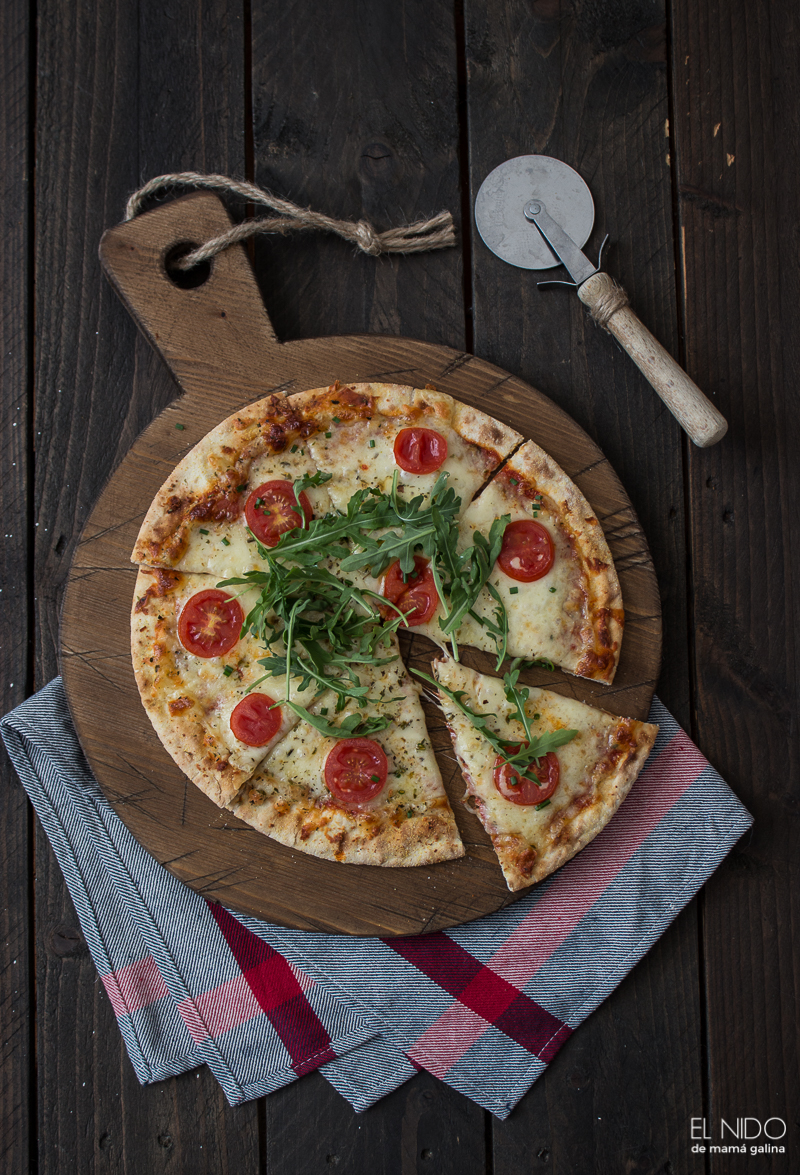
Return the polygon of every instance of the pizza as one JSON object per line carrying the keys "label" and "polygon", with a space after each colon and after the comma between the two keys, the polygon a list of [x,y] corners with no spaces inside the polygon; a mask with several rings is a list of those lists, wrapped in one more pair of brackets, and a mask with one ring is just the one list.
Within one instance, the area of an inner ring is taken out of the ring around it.
{"label": "pizza", "polygon": [[[466,787],[465,802],[476,812],[491,839],[509,889],[515,891],[543,879],[575,855],[604,828],[626,796],[653,746],[659,727],[636,720],[623,718],[544,689],[527,688],[479,673],[444,656],[433,664],[442,706]],[[514,756],[522,749],[539,752],[539,757],[515,763]]]}
{"label": "pizza", "polygon": [[143,522],[131,559],[139,568],[132,613],[132,655],[139,692],[159,738],[182,770],[214,802],[288,847],[340,862],[405,866],[454,859],[464,852],[425,724],[418,683],[402,666],[397,630],[420,631],[454,653],[464,644],[496,653],[498,673],[506,656],[514,659],[503,680],[517,672],[519,659],[551,663],[579,676],[610,683],[619,658],[623,620],[619,585],[600,525],[579,490],[542,450],[505,425],[431,387],[338,383],[293,395],[268,397],[237,412],[212,430],[185,456],[158,492]]}

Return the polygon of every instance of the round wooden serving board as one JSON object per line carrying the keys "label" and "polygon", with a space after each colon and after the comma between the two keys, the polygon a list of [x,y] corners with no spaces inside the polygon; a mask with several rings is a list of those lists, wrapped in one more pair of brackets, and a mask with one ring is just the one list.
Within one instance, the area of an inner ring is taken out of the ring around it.
{"label": "round wooden serving board", "polygon": [[[175,464],[216,424],[237,409],[270,393],[288,393],[341,381],[377,381],[434,386],[507,422],[547,450],[583,490],[604,527],[622,584],[627,621],[621,661],[613,687],[537,671],[527,679],[628,717],[646,718],[660,664],[661,618],[658,590],[646,542],[626,494],[600,450],[568,416],[534,388],[471,355],[405,338],[366,336],[322,338],[282,343],[275,338],[244,250],[237,246],[218,256],[204,285],[182,290],[168,277],[163,260],[178,243],[201,242],[219,234],[231,223],[219,199],[206,194],[185,197],[107,232],[100,248],[105,271],[142,330],[164,358],[183,392],[140,436],[104,489],[86,526],[72,565],[62,616],[62,672],[75,725],[92,770],[112,805],[139,841],[174,874],[198,892],[249,914],[290,927],[363,935],[407,935],[431,932],[490,913],[518,897],[508,892],[489,841],[476,818],[459,803],[464,788],[443,723],[435,708],[428,709],[431,734],[467,852],[464,859],[427,868],[392,869],[334,864],[290,851],[220,810],[186,779],[161,745],[140,702],[130,662],[130,612],[136,572],[129,558],[143,515]],[[422,637],[405,638],[405,660],[428,665],[435,648]],[[490,670],[491,660],[476,653],[464,659]]]}

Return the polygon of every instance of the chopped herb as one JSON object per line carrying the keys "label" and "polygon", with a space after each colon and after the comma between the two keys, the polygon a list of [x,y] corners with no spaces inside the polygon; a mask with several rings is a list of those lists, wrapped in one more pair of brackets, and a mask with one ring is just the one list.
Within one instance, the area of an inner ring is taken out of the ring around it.
{"label": "chopped herb", "polygon": [[210,533],[207,529],[200,528],[199,531],[200,534],[207,535]]}
{"label": "chopped herb", "polygon": [[327,716],[329,708],[328,707],[324,707],[320,709],[320,713],[324,716]]}
{"label": "chopped herb", "polygon": [[374,438],[369,439],[369,448],[375,448],[376,443]]}
{"label": "chopped herb", "polygon": [[414,815],[414,811],[413,808],[407,808],[406,813],[408,817],[412,817]]}
{"label": "chopped herb", "polygon": [[230,666],[226,666],[223,668],[223,672],[226,677],[230,677],[234,673],[234,669]]}
{"label": "chopped herb", "polygon": [[508,592],[512,595],[516,595],[519,591],[518,587],[511,587]]}
{"label": "chopped herb", "polygon": [[535,811],[540,811],[550,805],[551,801],[549,799],[543,801],[535,806]]}
{"label": "chopped herb", "polygon": [[332,423],[340,424],[341,422],[339,417],[335,415],[332,419]]}
{"label": "chopped herb", "polygon": [[292,453],[296,453],[298,451],[298,447],[295,443],[291,448],[290,452]]}
{"label": "chopped herb", "polygon": [[179,431],[184,431],[185,429],[185,425],[181,423],[176,423],[175,425],[175,429]]}
{"label": "chopped herb", "polygon": [[533,514],[534,519],[538,518],[538,510],[534,509]]}
{"label": "chopped herb", "polygon": [[262,507],[264,504],[264,500],[261,496],[255,500],[255,507],[258,508]]}
{"label": "chopped herb", "polygon": [[242,483],[236,487],[236,492],[239,493],[243,492],[247,487],[247,483]]}
{"label": "chopped herb", "polygon": [[329,431],[325,433],[325,437],[328,439],[330,439],[332,437],[332,433]]}
{"label": "chopped herb", "polygon": [[556,592],[556,588],[555,586],[551,586],[549,589],[550,594],[551,593],[555,593]]}
{"label": "chopped herb", "polygon": [[374,774],[369,777],[371,781],[376,783],[380,782],[380,777]]}
{"label": "chopped herb", "polygon": [[230,546],[230,542],[228,538],[224,536],[221,540],[222,544],[223,545],[227,547]]}
{"label": "chopped herb", "polygon": [[535,721],[536,720],[539,720],[541,717],[540,713],[534,713],[533,717]]}
{"label": "chopped herb", "polygon": [[516,479],[512,477],[510,477],[508,482],[512,485],[516,485],[515,486],[519,484],[518,479]]}

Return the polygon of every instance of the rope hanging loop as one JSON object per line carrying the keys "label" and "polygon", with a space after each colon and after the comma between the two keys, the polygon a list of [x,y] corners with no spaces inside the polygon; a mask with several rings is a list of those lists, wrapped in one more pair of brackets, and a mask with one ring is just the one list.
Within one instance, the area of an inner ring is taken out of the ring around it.
{"label": "rope hanging loop", "polygon": [[268,208],[277,215],[246,220],[200,246],[176,262],[176,268],[187,270],[201,262],[209,260],[234,244],[242,242],[260,233],[283,233],[299,230],[330,231],[351,242],[368,255],[377,256],[383,253],[411,253],[451,247],[457,243],[451,212],[444,211],[429,219],[379,232],[365,218],[355,222],[332,218],[308,208],[304,209],[249,182],[217,174],[206,174],[189,171],[162,175],[152,179],[131,195],[126,205],[125,220],[129,221],[142,212],[146,199],[178,185],[237,195],[252,203]]}

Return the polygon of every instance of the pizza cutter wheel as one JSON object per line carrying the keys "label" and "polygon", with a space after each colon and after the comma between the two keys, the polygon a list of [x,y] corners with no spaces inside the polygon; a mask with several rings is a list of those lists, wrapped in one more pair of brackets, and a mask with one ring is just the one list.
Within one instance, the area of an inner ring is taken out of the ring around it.
{"label": "pizza cutter wheel", "polygon": [[705,448],[718,442],[727,432],[726,420],[630,309],[626,294],[609,275],[600,270],[600,257],[596,267],[581,250],[593,229],[594,205],[590,190],[578,173],[562,161],[541,154],[512,158],[494,169],[482,184],[475,202],[475,219],[480,236],[489,249],[506,262],[528,270],[542,270],[564,265],[573,281],[546,281],[538,284],[560,284],[574,287],[596,321],[616,338],[696,445]]}

